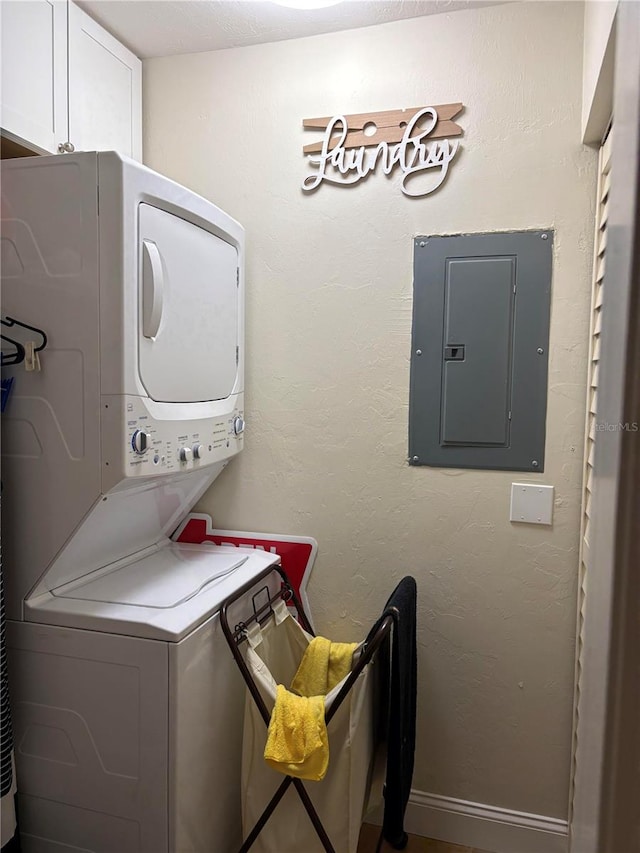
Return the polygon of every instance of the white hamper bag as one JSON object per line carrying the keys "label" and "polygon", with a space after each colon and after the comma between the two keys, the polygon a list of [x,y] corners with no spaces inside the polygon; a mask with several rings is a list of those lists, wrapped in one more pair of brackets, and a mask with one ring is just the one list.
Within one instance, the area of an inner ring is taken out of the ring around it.
{"label": "white hamper bag", "polygon": [[[365,667],[327,727],[330,753],[328,770],[323,780],[303,782],[336,853],[356,853],[363,814],[367,799],[374,748],[373,691],[375,681],[372,670],[373,663]],[[273,607],[275,615],[260,629],[252,626],[248,632],[246,662],[270,714],[274,706],[277,684],[290,685],[305,650],[312,638],[289,613],[282,600]],[[268,730],[255,702],[247,691],[245,706],[242,770],[242,808],[243,838],[247,837],[277,789],[284,780],[284,775],[268,766],[263,757]],[[324,853],[324,849],[295,788],[291,785],[250,849],[258,853]],[[344,679],[325,697],[326,712],[344,683]]]}

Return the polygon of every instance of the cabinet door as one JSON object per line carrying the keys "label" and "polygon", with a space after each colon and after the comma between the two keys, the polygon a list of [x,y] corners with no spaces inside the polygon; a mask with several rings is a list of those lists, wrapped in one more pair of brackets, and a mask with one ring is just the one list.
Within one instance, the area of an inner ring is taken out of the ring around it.
{"label": "cabinet door", "polygon": [[69,3],[69,139],[77,151],[88,150],[112,150],[138,160],[142,159],[141,130],[141,61],[132,53],[74,4]]}
{"label": "cabinet door", "polygon": [[0,125],[7,135],[24,143],[35,151],[56,152],[59,144],[67,141],[67,5],[65,0],[32,0],[26,3],[19,0],[4,0],[0,4],[1,38],[1,92]]}

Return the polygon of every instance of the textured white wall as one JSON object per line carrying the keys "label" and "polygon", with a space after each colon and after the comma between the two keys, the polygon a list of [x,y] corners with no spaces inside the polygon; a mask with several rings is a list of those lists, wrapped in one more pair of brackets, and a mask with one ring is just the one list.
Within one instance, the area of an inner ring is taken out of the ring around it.
{"label": "textured white wall", "polygon": [[[247,450],[233,462],[201,503],[221,527],[313,535],[320,547],[309,591],[318,628],[334,639],[360,638],[403,573],[414,573],[419,585],[419,735],[414,787],[422,790],[561,818],[566,817],[570,746],[577,559],[596,154],[580,145],[583,5],[569,2],[511,4],[248,48],[152,60],[145,62],[145,162],[215,201],[247,228]],[[534,227],[556,228],[552,310],[546,472],[526,478],[556,485],[554,528],[515,526],[508,521],[510,483],[522,474],[413,468],[406,465],[413,235]],[[411,201],[400,194],[398,180],[376,175],[353,189],[324,186],[312,197],[302,194],[304,117],[382,109],[463,100],[464,146],[444,187],[434,196]]]}

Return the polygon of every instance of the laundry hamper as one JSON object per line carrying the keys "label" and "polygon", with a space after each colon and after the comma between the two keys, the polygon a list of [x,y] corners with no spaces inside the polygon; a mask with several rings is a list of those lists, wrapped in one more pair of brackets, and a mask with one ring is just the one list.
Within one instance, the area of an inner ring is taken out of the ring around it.
{"label": "laundry hamper", "polygon": [[[375,746],[374,688],[376,680],[373,668],[374,654],[389,634],[391,626],[385,624],[365,648],[363,643],[355,650],[352,672],[327,695],[325,705],[330,756],[327,773],[321,782],[294,780],[269,767],[263,759],[268,721],[275,702],[277,684],[290,685],[313,634],[300,626],[284,602],[293,595],[285,583],[283,593],[272,597],[246,622],[238,624],[234,633],[226,626],[223,607],[223,627],[250,690],[245,707],[242,771],[242,807],[243,837],[247,840],[241,849],[259,853],[356,853],[359,833],[368,796]],[[286,789],[280,801],[279,797],[282,786]],[[255,827],[258,837],[250,838]],[[300,602],[296,600],[296,608],[301,612]]]}

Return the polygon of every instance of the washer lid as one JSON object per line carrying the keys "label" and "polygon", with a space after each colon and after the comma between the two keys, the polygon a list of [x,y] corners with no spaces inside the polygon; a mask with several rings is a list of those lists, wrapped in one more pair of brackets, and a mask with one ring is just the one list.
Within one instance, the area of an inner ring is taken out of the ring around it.
{"label": "washer lid", "polygon": [[201,592],[208,586],[246,563],[249,559],[250,554],[239,554],[236,549],[225,548],[214,551],[215,546],[183,546],[170,546],[137,561],[96,577],[86,579],[84,583],[69,583],[51,590],[54,597],[160,609],[170,609],[185,603]]}
{"label": "washer lid", "polygon": [[171,641],[179,640],[218,610],[222,604],[234,591],[257,575],[265,568],[278,562],[278,556],[254,550],[204,544],[200,545],[169,542],[165,547],[136,561],[87,576],[83,579],[53,589],[26,602],[26,618],[30,621]]}

